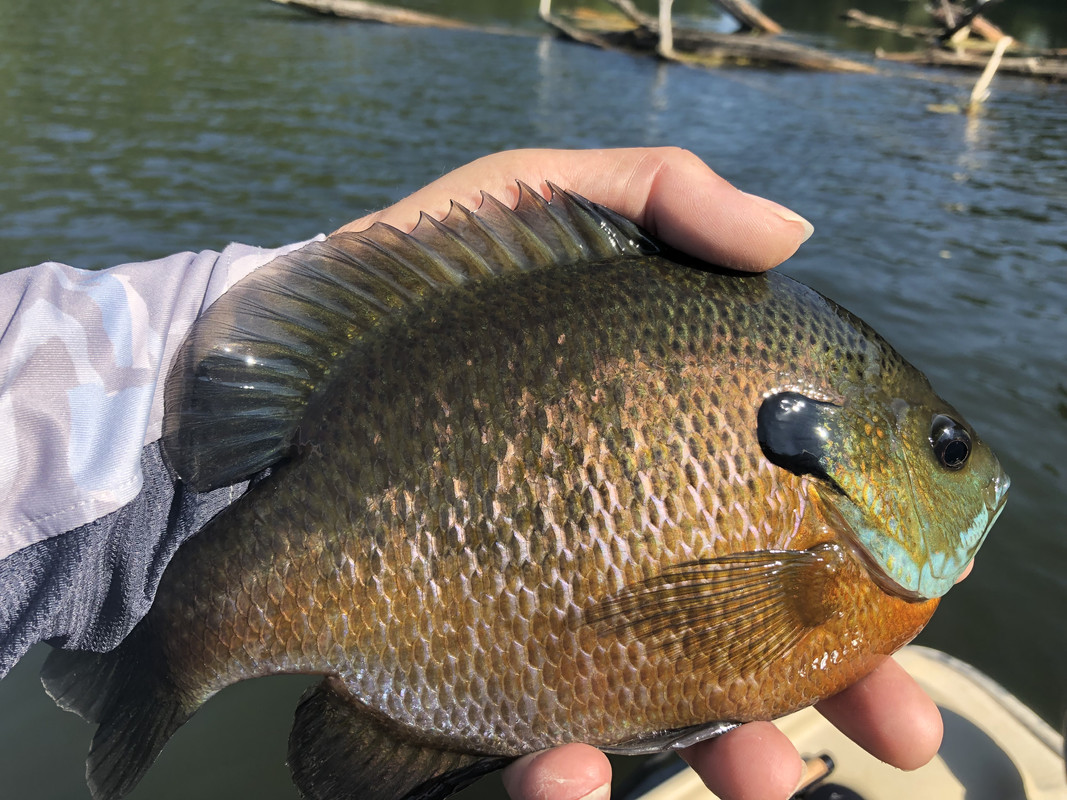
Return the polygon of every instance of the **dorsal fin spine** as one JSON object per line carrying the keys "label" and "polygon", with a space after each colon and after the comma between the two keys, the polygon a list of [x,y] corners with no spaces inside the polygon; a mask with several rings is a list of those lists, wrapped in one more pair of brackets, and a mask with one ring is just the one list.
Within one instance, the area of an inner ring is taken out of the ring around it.
{"label": "dorsal fin spine", "polygon": [[465,274],[457,272],[457,276],[463,280],[490,277],[494,274],[492,268],[481,255],[443,222],[437,220],[429,215],[423,214],[418,225],[432,229],[432,234],[436,240],[447,243],[449,247],[457,249],[462,257],[458,260],[467,264],[468,268]]}
{"label": "dorsal fin spine", "polygon": [[394,273],[411,270],[412,266],[369,236],[371,232],[386,233],[397,229],[378,223],[370,229],[357,237],[358,242],[373,251],[374,258],[368,257],[358,259],[360,267],[387,287],[391,293],[405,302],[394,305],[387,303],[392,308],[399,307],[413,301],[419,296],[417,292],[400,282],[395,274],[391,274],[374,262],[379,260],[392,267]]}
{"label": "dorsal fin spine", "polygon": [[510,234],[504,245],[521,265],[520,269],[532,269],[552,263],[554,259],[553,254],[543,240],[539,237],[521,216],[501,203],[493,196],[483,193],[483,202],[479,210],[480,214],[484,208],[487,223],[508,221],[512,222]]}
{"label": "dorsal fin spine", "polygon": [[[443,222],[457,228],[462,228],[467,235],[468,244],[472,247],[476,246],[472,240],[472,235],[478,237],[482,246],[478,249],[483,262],[489,270],[485,277],[501,274],[519,269],[519,264],[511,260],[513,256],[500,236],[479,217],[461,204],[453,203],[448,214]],[[492,265],[496,267],[495,272]]]}
{"label": "dorsal fin spine", "polygon": [[574,236],[573,227],[569,225],[557,214],[558,206],[554,208],[536,191],[519,180],[519,198],[515,211],[521,218],[528,219],[538,238],[543,239],[551,251],[562,250],[566,255],[568,260],[577,261],[583,258],[588,252],[581,239]]}
{"label": "dorsal fin spine", "polygon": [[413,236],[383,223],[377,223],[372,229],[365,232],[369,241],[371,233],[385,241],[373,241],[378,250],[389,255],[392,259],[404,267],[397,275],[398,279],[408,279],[415,296],[423,296],[427,290],[438,291],[453,284],[451,272],[435,254],[431,253]]}
{"label": "dorsal fin spine", "polygon": [[[339,290],[345,295],[350,295],[360,303],[382,312],[389,312],[390,306],[368,289],[364,282],[358,283],[349,279],[374,272],[350,254],[336,247],[331,247],[337,255],[329,254],[332,261],[343,268],[332,271],[324,270],[316,261],[308,262],[305,267],[308,277]],[[387,283],[391,291],[397,291],[401,288],[375,274],[375,278]]]}
{"label": "dorsal fin spine", "polygon": [[564,191],[550,182],[546,183],[553,195],[549,207],[561,216],[565,214],[569,224],[593,254],[605,258],[623,254],[626,249],[620,247],[614,234],[605,236],[605,229],[601,217],[595,217],[586,205],[576,202],[579,198]]}

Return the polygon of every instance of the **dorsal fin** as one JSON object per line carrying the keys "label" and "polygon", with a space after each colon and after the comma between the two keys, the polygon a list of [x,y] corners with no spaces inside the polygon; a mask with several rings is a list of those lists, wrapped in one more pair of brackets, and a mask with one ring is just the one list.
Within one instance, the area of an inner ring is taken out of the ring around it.
{"label": "dorsal fin", "polygon": [[199,318],[179,351],[166,383],[163,446],[169,463],[182,479],[200,491],[235,483],[280,460],[288,452],[307,407],[331,382],[333,368],[367,332],[425,297],[510,272],[657,252],[660,248],[633,224],[611,211],[549,184],[550,201],[520,182],[518,203],[514,211],[485,193],[476,213],[454,203],[443,222],[424,215],[409,235],[380,222],[360,234],[340,233],[273,260],[235,285]]}

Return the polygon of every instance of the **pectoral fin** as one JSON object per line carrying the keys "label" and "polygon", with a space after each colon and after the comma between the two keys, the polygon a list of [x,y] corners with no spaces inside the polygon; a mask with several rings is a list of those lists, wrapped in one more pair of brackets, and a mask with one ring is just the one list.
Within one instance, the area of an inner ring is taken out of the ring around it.
{"label": "pectoral fin", "polygon": [[780,656],[813,628],[826,621],[835,611],[828,589],[845,556],[837,545],[820,545],[804,551],[757,551],[683,563],[628,587],[590,608],[583,619],[601,634],[639,643],[651,654],[658,653],[673,659],[691,659],[695,668],[707,668],[727,679],[739,676]]}
{"label": "pectoral fin", "polygon": [[337,678],[329,678],[306,693],[297,709],[289,743],[288,760],[293,779],[304,800],[439,800],[462,788],[482,775],[506,765],[512,758],[453,752],[404,739],[400,730],[373,716],[355,703]]}

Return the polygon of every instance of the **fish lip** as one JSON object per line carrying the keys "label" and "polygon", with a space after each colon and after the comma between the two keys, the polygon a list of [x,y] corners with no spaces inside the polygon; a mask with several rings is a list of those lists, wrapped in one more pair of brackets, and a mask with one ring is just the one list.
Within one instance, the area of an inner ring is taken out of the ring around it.
{"label": "fish lip", "polygon": [[1006,503],[1008,491],[1011,485],[1011,478],[1001,469],[990,481],[991,485],[986,488],[987,495],[991,488],[993,495],[993,502],[987,504],[991,511],[991,519],[989,526],[990,528],[1002,511]]}

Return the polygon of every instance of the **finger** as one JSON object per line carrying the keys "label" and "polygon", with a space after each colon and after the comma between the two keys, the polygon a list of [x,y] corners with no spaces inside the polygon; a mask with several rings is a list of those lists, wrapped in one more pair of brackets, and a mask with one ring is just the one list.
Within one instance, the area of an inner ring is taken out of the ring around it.
{"label": "finger", "polygon": [[723,266],[749,270],[765,270],[788,258],[813,231],[810,223],[781,205],[737,190],[693,154],[678,148],[636,148],[632,149],[575,151],[555,150],[518,150],[490,155],[455,170],[389,208],[354,221],[340,230],[361,230],[380,220],[406,231],[414,227],[422,210],[439,219],[446,215],[453,200],[469,208],[478,208],[483,191],[513,206],[518,194],[516,180],[538,188],[547,196],[547,181],[618,211],[676,248]]}
{"label": "finger", "polygon": [[607,757],[600,751],[588,745],[580,744],[570,744],[525,756],[512,763],[503,772],[503,783],[512,800],[608,800],[610,793],[611,768]]}
{"label": "finger", "polygon": [[826,718],[863,748],[879,759],[902,769],[915,769],[929,762],[937,753],[943,732],[941,716],[935,704],[899,664],[891,659],[887,659],[880,667],[844,691],[819,703],[816,707]]}
{"label": "finger", "polygon": [[961,575],[956,579],[955,583],[957,584],[961,582],[968,577],[973,569],[974,565],[974,559],[972,558],[968,563]]}
{"label": "finger", "polygon": [[801,778],[803,764],[795,748],[787,737],[770,722],[752,722],[744,725],[716,738],[700,743],[680,752],[683,757],[701,777],[708,788],[722,800],[784,800],[793,794]]}

